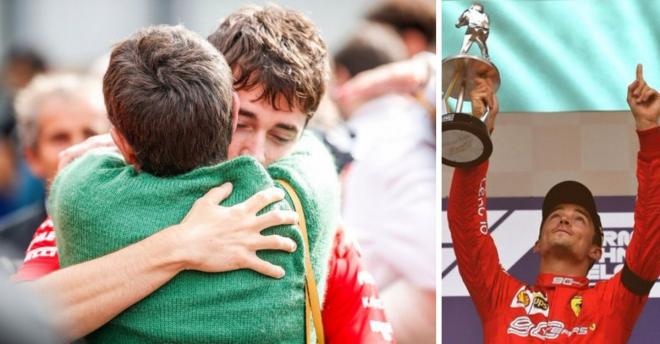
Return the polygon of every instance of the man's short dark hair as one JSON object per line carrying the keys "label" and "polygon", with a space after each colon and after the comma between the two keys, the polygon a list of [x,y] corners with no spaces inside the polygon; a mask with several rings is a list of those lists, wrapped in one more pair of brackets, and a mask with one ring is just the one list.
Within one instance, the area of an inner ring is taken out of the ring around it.
{"label": "man's short dark hair", "polygon": [[231,114],[233,100],[230,68],[218,51],[200,36],[180,26],[156,26],[141,30],[115,46],[111,54],[109,66],[103,81],[103,91],[110,121],[127,140],[133,149],[140,169],[158,176],[166,176],[184,173],[197,167],[209,165],[225,160],[232,133]]}
{"label": "man's short dark hair", "polygon": [[346,43],[334,56],[334,61],[336,65],[345,67],[352,77],[361,72],[372,69],[385,64],[400,61],[406,58],[406,47],[403,41],[393,28],[387,25],[371,22],[366,22],[361,25],[349,39]]}
{"label": "man's short dark hair", "polygon": [[425,36],[430,45],[434,46],[436,37],[436,19],[435,2],[430,0],[388,0],[382,2],[370,10],[365,19],[390,25],[397,29],[400,32],[409,29],[417,30]]}
{"label": "man's short dark hair", "polygon": [[234,89],[239,90],[251,90],[261,86],[263,90],[258,99],[266,99],[276,110],[279,99],[284,99],[289,107],[299,109],[311,117],[318,107],[326,88],[326,84],[329,77],[329,63],[326,45],[312,22],[299,12],[273,5],[263,6],[246,6],[226,17],[208,39],[225,57],[234,74]]}

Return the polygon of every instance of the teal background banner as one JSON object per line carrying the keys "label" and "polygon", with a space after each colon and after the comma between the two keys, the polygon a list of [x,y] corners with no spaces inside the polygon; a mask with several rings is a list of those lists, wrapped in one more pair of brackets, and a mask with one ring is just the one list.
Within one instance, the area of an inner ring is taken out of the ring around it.
{"label": "teal background banner", "polygon": [[[487,43],[492,61],[500,71],[502,82],[498,95],[501,105],[501,111],[512,112],[620,111],[628,109],[626,98],[627,85],[635,79],[635,67],[637,63],[643,63],[645,78],[653,88],[660,89],[660,0],[517,0],[499,0],[495,1],[480,1],[490,17],[491,29]],[[455,28],[456,19],[475,1],[442,1],[442,57],[459,53],[466,27]],[[475,42],[471,47],[470,54],[480,55],[478,46]]]}

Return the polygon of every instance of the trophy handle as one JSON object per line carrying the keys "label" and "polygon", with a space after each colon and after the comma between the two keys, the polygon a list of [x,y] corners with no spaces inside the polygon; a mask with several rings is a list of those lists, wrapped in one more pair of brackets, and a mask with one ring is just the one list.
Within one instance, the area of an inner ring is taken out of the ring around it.
{"label": "trophy handle", "polygon": [[[456,83],[460,77],[462,73],[462,66],[459,66],[454,73],[445,92],[443,99],[444,104],[446,109],[449,110],[450,108],[448,100],[453,93]],[[462,108],[463,94],[464,89],[458,94],[460,94],[457,106],[458,107]],[[461,112],[458,108],[456,112]]]}
{"label": "trophy handle", "polygon": [[486,110],[483,116],[482,118],[481,116],[481,121],[485,123],[490,113],[490,109],[488,105],[486,105]]}

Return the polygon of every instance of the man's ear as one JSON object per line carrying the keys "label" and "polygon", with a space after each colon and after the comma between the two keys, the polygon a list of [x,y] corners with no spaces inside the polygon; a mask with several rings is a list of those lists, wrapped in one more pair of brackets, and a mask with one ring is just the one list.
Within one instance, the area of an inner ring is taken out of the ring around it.
{"label": "man's ear", "polygon": [[597,245],[593,244],[590,249],[588,254],[589,258],[596,262],[600,260],[602,253],[602,248]]}
{"label": "man's ear", "polygon": [[136,156],[134,151],[124,136],[113,126],[110,131],[111,136],[113,140],[122,154],[127,164],[133,165],[137,169],[138,169]]}
{"label": "man's ear", "polygon": [[533,252],[538,254],[540,249],[539,244],[539,240],[537,240],[534,245],[533,248]]}
{"label": "man's ear", "polygon": [[232,135],[234,134],[237,128],[238,120],[238,115],[240,107],[240,100],[236,92],[232,92],[232,95],[233,101],[231,113]]}

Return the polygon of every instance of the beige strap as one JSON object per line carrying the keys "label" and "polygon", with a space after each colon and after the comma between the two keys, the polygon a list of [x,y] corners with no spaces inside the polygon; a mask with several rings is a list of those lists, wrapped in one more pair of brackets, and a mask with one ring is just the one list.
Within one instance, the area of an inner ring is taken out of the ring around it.
{"label": "beige strap", "polygon": [[306,298],[305,307],[305,315],[306,343],[310,343],[311,339],[310,312],[311,314],[318,344],[324,344],[324,335],[320,303],[312,266],[309,248],[309,242],[305,218],[301,202],[292,186],[287,181],[277,180],[287,192],[292,200],[296,212],[299,218],[299,226],[301,230],[304,242],[305,249],[304,256],[306,280],[305,289]]}

